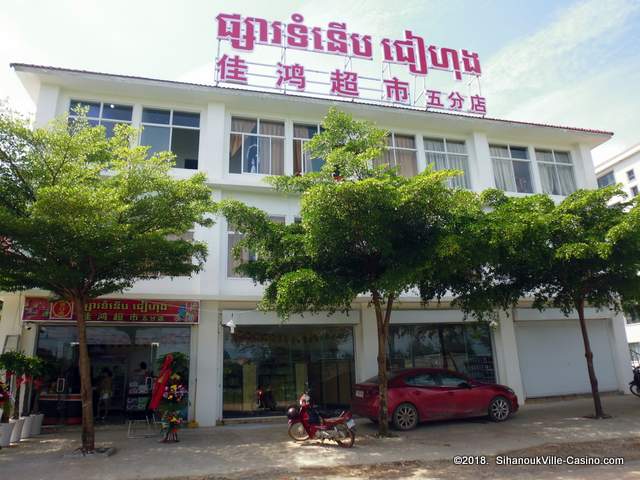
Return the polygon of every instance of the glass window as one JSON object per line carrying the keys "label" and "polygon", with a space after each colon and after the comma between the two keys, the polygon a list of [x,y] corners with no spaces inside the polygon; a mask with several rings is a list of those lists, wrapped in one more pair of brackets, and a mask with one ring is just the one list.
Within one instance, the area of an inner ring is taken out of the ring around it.
{"label": "glass window", "polygon": [[486,323],[475,322],[460,324],[430,324],[408,325],[394,325],[390,326],[389,343],[389,356],[390,368],[394,370],[398,369],[418,367],[431,368],[443,368],[463,373],[477,380],[489,382],[495,381],[495,377],[490,329]]}
{"label": "glass window", "polygon": [[114,129],[117,124],[131,124],[133,106],[115,104],[108,102],[91,102],[79,100],[71,100],[69,108],[69,119],[71,123],[78,117],[79,109],[87,109],[86,116],[90,125],[95,126],[100,125],[104,126],[107,138],[111,138],[114,134]]}
{"label": "glass window", "polygon": [[632,186],[630,190],[631,191],[631,195],[634,197],[638,196],[639,190],[638,191],[638,186]]}
{"label": "glass window", "polygon": [[536,149],[535,154],[540,174],[542,190],[544,193],[556,195],[568,195],[572,193],[576,190],[576,186],[574,176],[573,166],[569,152],[561,152],[553,150],[546,150]]}
{"label": "glass window", "polygon": [[343,408],[350,403],[355,374],[353,330],[350,326],[298,325],[239,325],[233,334],[226,327],[224,332],[223,395],[223,413],[225,417],[267,415],[285,411],[291,404],[295,404],[307,384],[310,388],[313,402],[325,408]]}
{"label": "glass window", "polygon": [[199,134],[200,114],[189,112],[149,108],[144,108],[142,114],[142,132],[140,138],[140,145],[149,146],[149,156],[162,151],[171,151],[175,156],[175,168],[198,169]]}
{"label": "glass window", "polygon": [[631,324],[640,323],[640,307],[632,307],[627,309],[626,309],[624,313],[625,313],[626,322],[627,324]]}
{"label": "glass window", "polygon": [[616,183],[613,171],[611,171],[606,174],[601,176],[597,178],[598,187],[603,188],[607,186],[613,185]]}
{"label": "glass window", "polygon": [[280,175],[284,175],[284,122],[269,121],[236,117],[232,117],[230,138],[229,161],[229,173]]}
{"label": "glass window", "polygon": [[293,137],[294,174],[299,175],[310,172],[319,172],[324,164],[324,159],[320,158],[311,158],[310,152],[305,151],[305,147],[311,138],[321,131],[318,124],[294,124]]}
{"label": "glass window", "polygon": [[[228,237],[227,264],[227,276],[235,278],[243,278],[240,272],[237,271],[237,267],[242,264],[257,260],[256,253],[245,248],[242,249],[240,258],[236,258],[233,251],[238,242],[243,238],[243,234],[237,231],[234,225],[229,224],[227,236]],[[285,216],[270,216],[269,219],[273,222],[283,224],[285,224]]]}
{"label": "glass window", "polygon": [[626,172],[626,173],[628,180],[631,181],[635,180],[635,173],[633,169],[631,169]]}
{"label": "glass window", "polygon": [[518,147],[494,145],[490,145],[490,154],[492,159],[494,172],[494,177],[497,188],[509,192],[533,193],[533,188],[530,169],[530,162],[528,156],[528,151],[526,147]]}
{"label": "glass window", "polygon": [[414,136],[397,134],[392,131],[387,138],[387,148],[383,155],[373,162],[376,166],[385,164],[398,169],[399,174],[407,177],[411,177],[417,175],[417,154]]}
{"label": "glass window", "polygon": [[409,376],[405,378],[405,383],[409,385],[415,386],[426,387],[434,387],[439,385],[439,384],[435,376],[431,374],[421,374],[417,375]]}
{"label": "glass window", "polygon": [[471,185],[468,160],[468,156],[465,142],[446,139],[424,138],[424,146],[427,165],[433,165],[434,170],[441,170],[450,169],[461,170],[463,174],[449,180],[450,187],[465,188],[469,189]]}
{"label": "glass window", "polygon": [[440,377],[440,385],[443,387],[460,387],[461,383],[467,382],[467,379],[456,375],[443,373],[439,375]]}

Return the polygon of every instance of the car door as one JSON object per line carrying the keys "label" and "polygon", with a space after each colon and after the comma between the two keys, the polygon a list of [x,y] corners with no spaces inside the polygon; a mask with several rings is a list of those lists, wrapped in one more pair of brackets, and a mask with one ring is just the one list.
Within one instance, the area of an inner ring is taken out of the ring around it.
{"label": "car door", "polygon": [[440,374],[440,384],[445,394],[447,400],[446,411],[446,416],[451,418],[458,417],[465,417],[477,415],[483,402],[482,393],[478,388],[474,387],[470,380],[463,376],[450,372],[444,372]]}
{"label": "car door", "polygon": [[439,386],[439,379],[437,374],[429,373],[409,374],[404,380],[406,392],[405,399],[416,406],[421,420],[431,420],[444,418],[448,416],[448,404],[447,391]]}

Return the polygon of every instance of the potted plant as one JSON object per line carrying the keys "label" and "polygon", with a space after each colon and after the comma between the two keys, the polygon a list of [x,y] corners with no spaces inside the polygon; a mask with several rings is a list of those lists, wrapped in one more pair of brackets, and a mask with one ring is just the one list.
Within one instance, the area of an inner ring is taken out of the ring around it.
{"label": "potted plant", "polygon": [[15,424],[9,422],[9,416],[11,405],[11,395],[7,384],[0,380],[0,448],[9,446],[14,425]]}
{"label": "potted plant", "polygon": [[0,355],[0,367],[6,371],[7,384],[11,384],[11,378],[14,377],[15,389],[13,393],[13,405],[11,417],[9,422],[14,424],[13,430],[11,434],[11,443],[15,443],[20,441],[22,433],[22,429],[24,424],[24,417],[20,418],[19,411],[21,385],[24,383],[28,363],[27,358],[23,353],[15,351],[9,351]]}

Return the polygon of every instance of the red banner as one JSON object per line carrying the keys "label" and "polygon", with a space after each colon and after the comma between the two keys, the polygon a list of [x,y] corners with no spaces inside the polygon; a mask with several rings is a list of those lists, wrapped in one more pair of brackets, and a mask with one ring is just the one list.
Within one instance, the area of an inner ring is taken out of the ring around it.
{"label": "red banner", "polygon": [[[141,323],[174,323],[193,324],[198,323],[199,311],[199,301],[163,300],[100,299],[88,301],[85,307],[85,320],[92,322]],[[60,300],[53,302],[45,298],[27,297],[25,303],[23,314],[23,321],[75,321],[77,317],[71,302],[64,300]]]}

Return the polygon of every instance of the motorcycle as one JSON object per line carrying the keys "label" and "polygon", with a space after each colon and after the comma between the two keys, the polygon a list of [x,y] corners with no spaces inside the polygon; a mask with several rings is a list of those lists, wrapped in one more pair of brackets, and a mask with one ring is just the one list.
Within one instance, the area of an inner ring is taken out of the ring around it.
{"label": "motorcycle", "polygon": [[354,420],[350,411],[342,411],[339,416],[331,418],[324,418],[312,404],[309,392],[305,391],[301,396],[299,400],[299,407],[295,406],[291,406],[287,411],[288,422],[289,426],[288,433],[293,440],[300,442],[312,439],[329,440],[335,441],[340,447],[347,448],[352,447],[355,441],[355,435],[356,425]]}
{"label": "motorcycle", "polygon": [[633,368],[633,373],[634,377],[633,381],[629,383],[629,387],[631,392],[635,395],[640,397],[640,366],[637,366]]}

